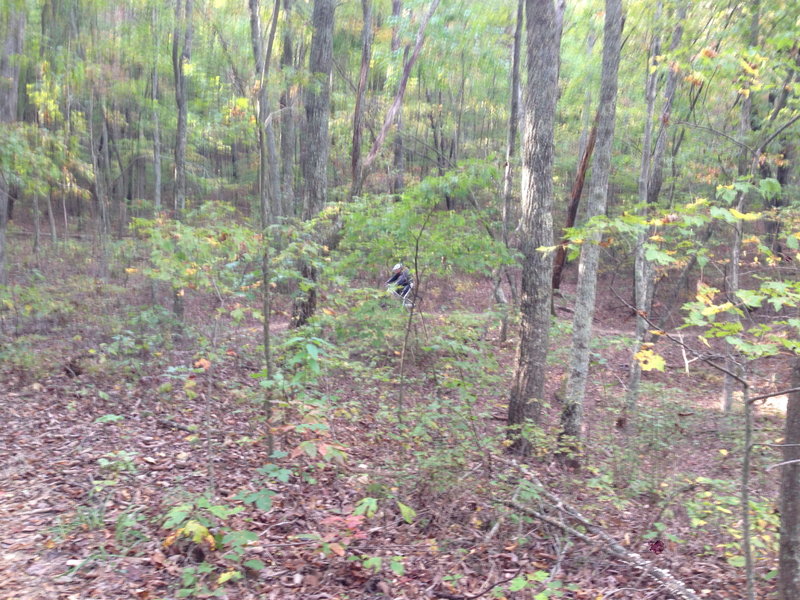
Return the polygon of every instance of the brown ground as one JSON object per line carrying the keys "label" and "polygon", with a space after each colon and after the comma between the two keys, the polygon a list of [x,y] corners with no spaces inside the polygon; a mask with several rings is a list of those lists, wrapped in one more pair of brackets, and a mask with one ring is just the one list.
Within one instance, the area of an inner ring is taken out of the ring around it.
{"label": "brown ground", "polygon": [[[409,438],[396,436],[415,423],[398,423],[393,428],[375,415],[398,400],[398,356],[384,355],[388,381],[366,378],[352,367],[340,367],[324,377],[319,389],[337,397],[329,434],[279,430],[278,446],[291,453],[273,462],[292,472],[267,484],[273,493],[271,510],[258,510],[236,496],[263,488],[256,470],[270,462],[256,398],[257,385],[243,350],[259,333],[244,327],[226,331],[225,346],[230,352],[214,359],[211,370],[196,374],[189,395],[182,380],[170,377],[163,365],[190,366],[205,355],[183,345],[144,365],[145,373],[116,363],[112,370],[89,351],[106,339],[101,331],[75,321],[49,325],[33,355],[48,363],[35,371],[3,370],[0,388],[0,599],[177,598],[181,589],[194,589],[194,598],[212,592],[229,599],[532,598],[558,579],[571,586],[536,598],[615,599],[671,598],[656,581],[606,554],[602,539],[574,540],[559,529],[536,520],[520,520],[497,504],[517,489],[517,499],[545,510],[541,502],[519,493],[520,488],[501,482],[515,474],[507,458],[480,451],[481,443],[501,425],[515,352],[513,341],[498,344],[494,326],[483,332],[500,364],[500,381],[493,390],[481,390],[480,417],[473,424],[475,455],[441,457],[425,446],[404,447]],[[738,507],[723,503],[717,490],[707,500],[719,517],[719,528],[693,529],[685,503],[702,498],[706,483],[676,480],[677,473],[731,481],[735,495],[742,449],[735,443],[738,420],[725,420],[717,410],[720,376],[700,363],[692,363],[688,374],[680,348],[661,343],[668,365],[665,373],[647,373],[643,410],[652,413],[649,447],[622,452],[634,434],[615,427],[630,355],[615,339],[634,325],[629,312],[605,284],[596,317],[597,336],[608,343],[599,349],[586,406],[587,462],[597,470],[564,471],[547,455],[531,462],[529,469],[624,546],[669,569],[703,598],[725,600],[743,598],[744,571],[726,562],[724,526],[736,525]],[[169,510],[211,491],[217,506],[241,509],[237,514],[220,516],[209,532],[250,531],[241,559],[226,553],[237,545],[228,540],[222,549],[202,532],[195,541],[162,526]],[[457,308],[481,314],[492,304],[489,283],[471,280],[454,286],[434,281],[422,305],[428,331]],[[431,366],[417,355],[405,365],[411,375],[419,377],[404,392],[405,409],[429,402],[436,382],[424,376]],[[547,430],[559,420],[556,396],[563,373],[569,337],[555,334]],[[756,497],[775,498],[777,471],[763,470],[778,457],[758,454],[751,489]],[[130,287],[122,304],[101,288],[86,293],[96,310],[120,310],[146,287]],[[757,420],[757,434],[764,442],[780,437],[781,417],[763,411]],[[771,598],[771,584],[762,577],[774,566],[774,553],[758,553],[759,598]],[[204,579],[208,592],[182,582],[182,572],[205,563],[214,567]],[[539,571],[551,574],[518,593],[508,590],[508,579]],[[656,521],[665,523],[663,553],[642,537]],[[347,457],[341,463],[302,452],[302,442],[330,455],[334,443]],[[557,302],[560,322],[569,323],[570,284]],[[379,497],[375,513],[354,514],[362,497]],[[638,492],[625,491],[625,481],[633,477],[652,484]],[[766,390],[780,363],[760,365]],[[286,328],[286,314],[277,314],[275,334]],[[225,583],[220,578],[235,571],[245,576]],[[773,527],[764,520],[758,531],[774,534]],[[404,516],[397,500],[416,510]]]}

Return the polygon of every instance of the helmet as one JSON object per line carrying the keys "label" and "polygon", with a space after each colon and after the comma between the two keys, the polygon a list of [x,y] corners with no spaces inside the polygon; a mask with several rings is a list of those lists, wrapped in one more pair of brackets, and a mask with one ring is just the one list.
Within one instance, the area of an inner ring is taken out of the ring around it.
{"label": "helmet", "polygon": [[401,263],[396,263],[392,269],[393,272],[396,272],[402,269],[403,268],[403,264]]}

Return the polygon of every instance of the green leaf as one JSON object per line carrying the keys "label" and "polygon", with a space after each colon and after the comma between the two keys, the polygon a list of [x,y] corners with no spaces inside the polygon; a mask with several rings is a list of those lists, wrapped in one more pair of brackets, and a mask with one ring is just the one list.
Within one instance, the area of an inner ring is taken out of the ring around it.
{"label": "green leaf", "polygon": [[510,581],[508,589],[512,592],[516,592],[521,590],[525,588],[528,584],[527,578],[520,575],[516,577]]}
{"label": "green leaf", "polygon": [[362,566],[366,569],[372,569],[376,574],[380,571],[382,567],[382,557],[370,557],[362,562]]}
{"label": "green leaf", "polygon": [[402,516],[406,523],[411,524],[415,519],[417,514],[415,510],[397,500],[397,504],[401,512]]}
{"label": "green leaf", "polygon": [[258,571],[265,569],[266,567],[265,563],[258,559],[251,559],[244,562],[242,566]]}
{"label": "green leaf", "polygon": [[111,423],[123,420],[126,417],[119,415],[112,414],[108,414],[95,419],[95,423]]}
{"label": "green leaf", "polygon": [[727,558],[727,562],[732,566],[737,567],[744,567],[746,563],[744,556],[731,556]]}

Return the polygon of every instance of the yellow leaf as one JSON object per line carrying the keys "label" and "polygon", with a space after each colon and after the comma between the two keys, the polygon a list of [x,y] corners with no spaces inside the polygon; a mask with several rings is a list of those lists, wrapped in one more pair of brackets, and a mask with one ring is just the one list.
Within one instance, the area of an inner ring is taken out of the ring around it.
{"label": "yellow leaf", "polygon": [[218,577],[217,582],[218,585],[222,585],[236,576],[240,575],[240,572],[236,570],[231,570],[223,573]]}
{"label": "yellow leaf", "polygon": [[728,455],[728,451],[725,449],[720,449],[719,452],[722,456],[726,456]]}
{"label": "yellow leaf", "polygon": [[753,221],[757,220],[761,218],[761,213],[742,213],[734,208],[728,209],[732,215],[736,218],[745,221]]}
{"label": "yellow leaf", "polygon": [[748,98],[750,94],[750,90],[747,88],[740,88],[738,91],[738,93],[746,98]]}
{"label": "yellow leaf", "polygon": [[126,267],[125,272],[129,274],[133,274],[138,272],[138,269],[136,268],[127,268]]}
{"label": "yellow leaf", "polygon": [[642,370],[647,371],[655,370],[664,371],[666,364],[665,359],[661,356],[648,349],[642,349],[633,356],[639,363]]}

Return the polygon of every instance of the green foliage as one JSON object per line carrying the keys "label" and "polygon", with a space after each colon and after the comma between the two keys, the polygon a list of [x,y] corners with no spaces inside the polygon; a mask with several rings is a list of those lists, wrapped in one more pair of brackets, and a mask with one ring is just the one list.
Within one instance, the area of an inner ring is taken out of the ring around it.
{"label": "green foliage", "polygon": [[[407,189],[398,201],[382,196],[367,197],[345,206],[345,227],[341,247],[341,257],[338,268],[344,273],[355,274],[367,269],[383,274],[395,262],[402,261],[412,267],[418,246],[419,253],[417,268],[427,275],[445,275],[451,270],[471,274],[488,274],[501,265],[513,263],[512,258],[504,245],[492,239],[485,230],[484,224],[496,222],[496,214],[489,209],[478,209],[478,198],[493,191],[497,176],[496,170],[485,163],[472,163],[447,172],[443,177],[430,177]],[[446,197],[469,206],[462,210],[445,210],[442,205]]]}

